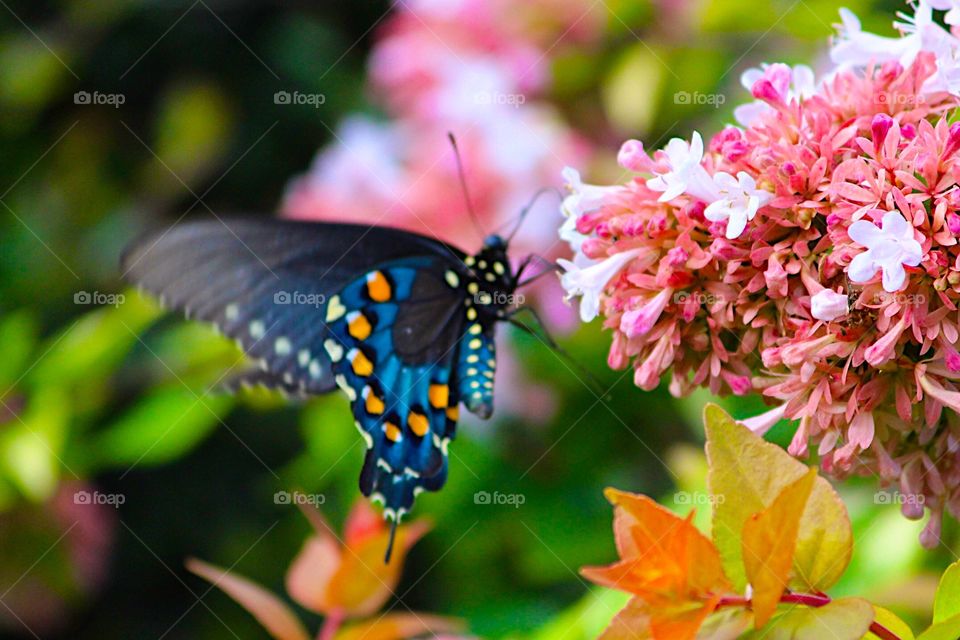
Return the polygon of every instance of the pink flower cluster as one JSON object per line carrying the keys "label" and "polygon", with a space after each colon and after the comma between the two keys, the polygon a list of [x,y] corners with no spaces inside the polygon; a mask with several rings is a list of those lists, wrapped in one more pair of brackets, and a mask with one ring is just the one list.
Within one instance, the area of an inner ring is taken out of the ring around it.
{"label": "pink flower cluster", "polygon": [[[932,512],[920,540],[926,547],[938,544],[943,510],[960,518],[960,334],[960,123],[950,123],[960,101],[943,83],[956,48],[946,62],[918,40],[913,48],[884,47],[845,16],[846,37],[838,43],[840,66],[815,87],[809,74],[777,63],[744,75],[756,102],[738,111],[743,127],[728,126],[704,143],[696,132],[690,141],[675,139],[650,157],[637,140],[624,143],[618,158],[623,169],[636,174],[625,183],[607,187],[583,185],[575,171],[566,170],[571,192],[563,206],[568,218],[560,233],[576,251],[573,261],[564,261],[563,284],[571,296],[581,296],[581,318],[602,315],[613,336],[608,361],[616,369],[633,366],[635,384],[649,391],[667,376],[671,393],[680,396],[701,385],[718,394],[761,393],[773,409],[745,423],[761,434],[782,418],[799,421],[789,452],[797,457],[818,453],[824,470],[838,477],[876,472],[883,484],[898,483],[904,515],[915,519]],[[864,43],[875,48],[866,64],[846,64],[845,55],[861,56]],[[953,35],[935,24],[940,44],[960,44]]]}

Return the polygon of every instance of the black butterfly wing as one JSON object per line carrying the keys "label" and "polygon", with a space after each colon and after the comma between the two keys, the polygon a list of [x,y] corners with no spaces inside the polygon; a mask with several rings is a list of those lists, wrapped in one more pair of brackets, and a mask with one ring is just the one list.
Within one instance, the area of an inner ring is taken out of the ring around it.
{"label": "black butterfly wing", "polygon": [[493,343],[492,328],[478,324],[476,311],[470,309],[462,254],[428,238],[388,228],[266,220],[187,223],[143,240],[126,253],[121,265],[129,278],[188,316],[214,323],[221,332],[235,339],[262,367],[247,380],[308,394],[325,393],[339,385],[351,400],[356,423],[368,447],[360,481],[362,493],[383,500],[386,515],[396,520],[409,510],[418,491],[441,489],[447,476],[447,446],[455,434],[459,401],[485,418],[492,411]]}
{"label": "black butterfly wing", "polygon": [[248,355],[259,363],[261,371],[250,377],[268,386],[311,394],[329,391],[335,387],[329,356],[321,346],[329,336],[327,317],[330,302],[341,288],[377,264],[415,256],[430,256],[439,261],[458,261],[463,254],[429,238],[395,229],[357,225],[250,219],[225,221],[213,220],[184,223],[141,239],[126,251],[120,264],[126,278],[158,297],[166,307],[183,311],[188,317],[213,323],[220,332],[236,340]]}

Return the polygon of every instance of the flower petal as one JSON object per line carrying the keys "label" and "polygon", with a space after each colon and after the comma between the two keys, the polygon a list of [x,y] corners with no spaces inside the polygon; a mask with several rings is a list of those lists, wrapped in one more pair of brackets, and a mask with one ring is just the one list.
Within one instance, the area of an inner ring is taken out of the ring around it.
{"label": "flower petal", "polygon": [[884,239],[884,235],[880,229],[874,224],[866,220],[858,220],[851,225],[848,230],[849,237],[854,241],[868,248],[872,248],[874,245],[878,244]]}
{"label": "flower petal", "polygon": [[878,268],[874,262],[869,250],[855,256],[847,268],[847,273],[851,281],[857,283],[865,283],[870,281],[875,275]]}

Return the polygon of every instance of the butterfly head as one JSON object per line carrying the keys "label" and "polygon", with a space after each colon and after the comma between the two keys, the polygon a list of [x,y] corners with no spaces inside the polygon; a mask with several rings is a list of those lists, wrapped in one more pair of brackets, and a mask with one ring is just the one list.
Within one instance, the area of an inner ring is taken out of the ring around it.
{"label": "butterfly head", "polygon": [[499,299],[504,294],[512,293],[516,287],[515,279],[507,252],[508,242],[500,235],[490,235],[485,238],[483,246],[479,252],[465,259],[465,264],[469,269],[471,277],[476,281],[479,291],[486,292],[486,297],[493,296],[493,299]]}

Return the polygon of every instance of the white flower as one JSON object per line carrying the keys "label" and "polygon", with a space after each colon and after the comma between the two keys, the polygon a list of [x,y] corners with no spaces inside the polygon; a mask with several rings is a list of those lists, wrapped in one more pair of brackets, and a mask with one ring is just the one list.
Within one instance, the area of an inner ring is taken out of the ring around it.
{"label": "white flower", "polygon": [[933,20],[932,9],[949,9],[947,23],[954,24],[960,23],[960,3],[956,0],[920,0],[916,5],[914,15],[899,14],[904,22],[894,22],[894,26],[904,35],[899,38],[888,38],[862,31],[858,18],[847,9],[840,9],[842,24],[838,40],[831,51],[831,59],[841,67],[862,67],[872,62],[879,63],[895,60],[906,66],[912,63],[919,52],[924,51],[934,53],[938,70],[924,82],[923,92],[947,91],[955,94],[960,93],[960,40]]}
{"label": "white flower", "polygon": [[849,312],[848,295],[836,292],[830,289],[824,289],[811,297],[811,315],[816,319],[829,322],[845,315]]}
{"label": "white flower", "polygon": [[899,60],[905,65],[910,63],[922,47],[919,36],[915,33],[909,36],[897,38],[885,37],[862,31],[861,23],[855,14],[845,8],[839,8],[842,23],[837,40],[830,52],[831,61],[841,66],[864,66],[872,62],[880,63],[892,60]]}
{"label": "white flower", "polygon": [[580,315],[583,322],[591,322],[599,313],[599,298],[609,282],[616,275],[632,260],[641,254],[642,249],[635,249],[616,254],[601,261],[592,260],[580,254],[576,255],[573,262],[562,259],[557,260],[564,271],[561,277],[561,284],[567,293],[567,299],[577,296],[581,296],[580,307]]}
{"label": "white flower", "polygon": [[848,234],[852,240],[866,247],[866,251],[854,257],[847,269],[850,280],[856,283],[866,283],[874,277],[878,269],[882,271],[882,284],[885,292],[897,292],[903,285],[906,277],[904,265],[913,266],[919,265],[923,257],[922,245],[916,240],[913,226],[897,211],[889,211],[884,214],[881,228],[866,220],[858,220],[849,227]]}
{"label": "white flower", "polygon": [[740,236],[744,230],[747,222],[753,219],[759,207],[763,206],[773,198],[772,193],[756,188],[756,180],[746,172],[740,171],[735,178],[727,172],[719,172],[715,174],[714,179],[715,186],[719,195],[717,199],[707,206],[703,215],[709,220],[716,222],[727,220],[726,238],[734,239]]}
{"label": "white flower", "polygon": [[944,15],[944,20],[947,24],[956,25],[960,24],[960,0],[927,0],[928,4],[934,9],[948,12]]}
{"label": "white flower", "polygon": [[[790,84],[784,88],[783,94],[784,101],[788,102],[793,99],[806,99],[816,94],[816,84],[813,70],[807,65],[798,64],[790,68]],[[764,113],[773,109],[771,106],[760,100],[756,100],[739,106],[734,109],[734,119],[743,126],[750,126]],[[772,65],[763,64],[760,68],[755,67],[746,70],[741,76],[741,83],[748,91],[752,91],[754,84],[759,80],[765,77],[767,71]]]}
{"label": "white flower", "polygon": [[598,208],[602,205],[604,199],[611,193],[623,189],[619,185],[609,186],[602,186],[583,183],[578,170],[568,166],[562,170],[561,174],[564,179],[566,187],[571,193],[564,199],[562,205],[565,215],[575,218]]}
{"label": "white flower", "polygon": [[581,246],[586,237],[577,231],[576,227],[577,219],[584,214],[599,208],[607,196],[612,192],[623,189],[619,186],[600,186],[583,183],[577,170],[568,166],[561,171],[566,186],[570,193],[563,201],[561,208],[562,212],[566,218],[559,230],[559,237],[570,245],[574,252],[579,252]]}
{"label": "white flower", "polygon": [[715,199],[716,195],[709,175],[700,163],[703,155],[703,142],[699,133],[694,131],[690,144],[679,138],[670,139],[664,150],[670,170],[647,181],[647,185],[651,190],[664,192],[659,198],[659,202],[666,202],[686,193],[705,201],[709,202]]}

